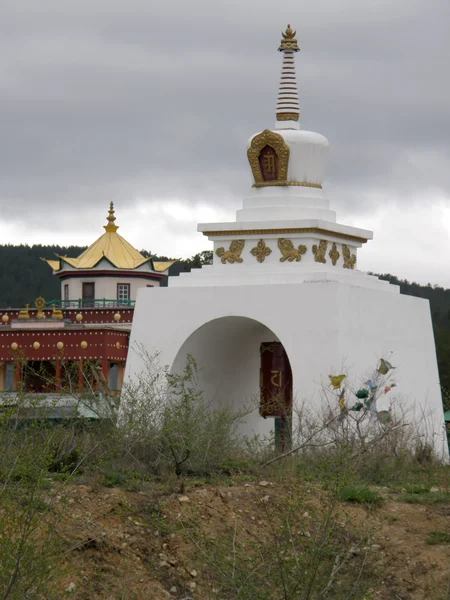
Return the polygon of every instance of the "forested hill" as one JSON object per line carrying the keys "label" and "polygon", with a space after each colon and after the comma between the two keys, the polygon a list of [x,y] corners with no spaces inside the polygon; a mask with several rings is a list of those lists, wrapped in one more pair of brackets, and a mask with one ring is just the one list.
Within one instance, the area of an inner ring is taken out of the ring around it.
{"label": "forested hill", "polygon": [[[0,245],[0,308],[6,308],[10,307],[17,308],[22,307],[27,303],[33,303],[37,297],[42,296],[48,301],[60,297],[60,280],[52,275],[52,271],[48,264],[40,260],[40,256],[47,259],[56,259],[55,254],[71,257],[77,257],[87,248],[78,246],[35,245],[31,246],[25,245]],[[206,264],[212,257],[212,253],[207,251],[175,264],[169,271],[169,275],[177,275],[182,271],[188,271],[192,268]],[[155,257],[155,260],[171,260],[167,256]],[[140,251],[145,256],[152,254],[145,250]]]}
{"label": "forested hill", "polygon": [[[22,307],[27,303],[32,303],[39,295],[48,300],[60,297],[60,280],[53,276],[50,267],[39,258],[43,257],[49,259],[55,258],[55,253],[72,257],[78,257],[86,247],[71,246],[67,247],[55,246],[0,245],[0,308],[11,307],[17,308]],[[394,284],[400,285],[401,293],[428,299],[430,303],[433,320],[441,382],[444,387],[450,390],[450,290],[429,284],[425,286],[399,279],[390,273],[377,276]],[[212,259],[212,251],[204,251],[188,259],[183,259],[171,267],[169,274],[173,276],[210,263]],[[145,257],[150,255],[150,251],[140,250]],[[159,256],[157,260],[169,260],[169,257]]]}

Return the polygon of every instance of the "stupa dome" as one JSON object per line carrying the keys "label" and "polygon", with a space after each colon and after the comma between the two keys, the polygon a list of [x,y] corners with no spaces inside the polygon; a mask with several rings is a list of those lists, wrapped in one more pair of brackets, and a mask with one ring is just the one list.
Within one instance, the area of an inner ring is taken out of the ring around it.
{"label": "stupa dome", "polygon": [[[329,145],[328,140],[321,134],[309,131],[296,129],[278,129],[270,131],[274,134],[281,136],[289,149],[289,155],[286,181],[284,186],[311,187],[317,187],[319,190],[322,185],[325,173],[325,166]],[[261,134],[256,134],[248,141],[248,149],[250,149],[253,139]],[[253,171],[252,173],[253,184],[256,183]],[[257,186],[254,187],[266,187],[266,185]]]}

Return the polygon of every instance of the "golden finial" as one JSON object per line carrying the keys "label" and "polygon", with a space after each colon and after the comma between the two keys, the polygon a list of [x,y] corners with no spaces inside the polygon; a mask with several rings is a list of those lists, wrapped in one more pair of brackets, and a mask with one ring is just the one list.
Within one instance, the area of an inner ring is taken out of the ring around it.
{"label": "golden finial", "polygon": [[295,39],[296,31],[293,31],[289,23],[285,31],[286,32],[282,32],[282,38],[280,46],[278,50],[281,52],[289,51],[292,52],[297,52],[300,50],[298,46],[297,40]]}
{"label": "golden finial", "polygon": [[284,39],[294,39],[296,34],[296,31],[293,31],[289,23],[286,30],[284,33],[282,31],[282,35]]}
{"label": "golden finial", "polygon": [[118,227],[114,223],[116,219],[117,218],[113,215],[115,214],[113,201],[110,202],[110,207],[108,213],[107,219],[108,223],[104,227],[107,232],[113,232],[117,231]]}

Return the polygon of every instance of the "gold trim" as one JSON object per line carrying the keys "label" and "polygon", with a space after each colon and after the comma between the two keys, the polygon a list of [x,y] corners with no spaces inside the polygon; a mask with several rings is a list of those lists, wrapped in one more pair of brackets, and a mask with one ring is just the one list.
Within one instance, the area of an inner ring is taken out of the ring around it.
{"label": "gold trim", "polygon": [[324,263],[325,264],[327,262],[326,257],[326,253],[328,245],[328,241],[324,240],[321,240],[317,246],[316,244],[312,246],[312,251],[315,257],[315,261],[320,263]]}
{"label": "gold trim", "polygon": [[221,247],[216,249],[216,255],[221,258],[221,262],[225,265],[227,261],[232,264],[236,262],[241,264],[244,260],[240,257],[245,244],[245,240],[240,240],[234,240],[231,242],[229,250],[226,251],[225,248]]}
{"label": "gold trim", "polygon": [[276,115],[277,121],[298,121],[299,119],[299,113],[277,113]]}
{"label": "gold trim", "polygon": [[333,266],[336,266],[338,259],[339,261],[340,255],[340,254],[338,250],[337,251],[337,247],[336,243],[333,243],[332,248],[328,254],[332,261]]}
{"label": "gold trim", "polygon": [[258,262],[260,263],[264,262],[265,258],[271,254],[272,250],[272,249],[268,247],[263,239],[262,239],[257,242],[257,246],[250,250],[252,251],[250,251],[252,255],[256,257]]}
{"label": "gold trim", "polygon": [[282,34],[282,39],[278,50],[281,52],[287,52],[285,51],[293,52],[297,52],[300,50],[298,46],[297,40],[295,39],[296,31],[293,31],[289,23],[286,30]]}
{"label": "gold trim", "polygon": [[313,188],[322,189],[322,184],[317,184],[306,182],[284,181],[277,180],[279,181],[270,181],[259,183],[255,182],[251,187],[256,187],[279,186],[290,186],[309,187]]}
{"label": "gold trim", "polygon": [[115,214],[113,201],[110,202],[110,207],[108,213],[107,220],[108,224],[104,226],[105,231],[108,232],[116,232],[118,228],[114,223],[116,219]]}
{"label": "gold trim", "polygon": [[[288,166],[290,151],[289,146],[285,143],[284,139],[281,135],[267,129],[254,137],[247,152],[248,159],[255,181],[255,185],[265,186],[271,184],[286,185]],[[278,175],[279,179],[275,182],[268,182],[264,180],[259,161],[259,157],[262,150],[268,144],[276,153],[278,157]]]}
{"label": "gold trim", "polygon": [[366,243],[368,239],[325,230],[317,228],[287,228],[285,229],[266,229],[244,230],[233,230],[211,231],[204,231],[203,235],[210,237],[233,237],[243,235],[259,235],[284,234],[311,233],[320,235],[324,235],[361,243]]}
{"label": "gold trim", "polygon": [[60,320],[64,318],[62,310],[58,309],[56,309],[56,304],[52,304],[52,308],[53,308],[51,316],[52,319],[56,319]]}
{"label": "gold trim", "polygon": [[344,264],[343,267],[349,269],[353,270],[355,266],[356,262],[357,259],[355,254],[351,254],[351,250],[350,249],[347,245],[343,245],[342,247],[344,260]]}
{"label": "gold trim", "polygon": [[45,299],[42,297],[38,297],[35,301],[35,305],[37,309],[37,312],[35,318],[38,319],[42,319],[46,316],[43,310],[45,307],[45,303],[46,305]]}
{"label": "gold trim", "polygon": [[296,249],[292,241],[284,238],[280,238],[277,243],[281,253],[282,253],[282,257],[280,258],[280,262],[285,262],[286,260],[290,262],[297,261],[295,262],[300,262],[302,257],[307,251],[307,247],[303,245],[299,245]]}
{"label": "gold trim", "polygon": [[20,311],[18,315],[18,319],[30,319],[30,315],[29,310],[30,304],[26,304],[25,306],[26,308]]}

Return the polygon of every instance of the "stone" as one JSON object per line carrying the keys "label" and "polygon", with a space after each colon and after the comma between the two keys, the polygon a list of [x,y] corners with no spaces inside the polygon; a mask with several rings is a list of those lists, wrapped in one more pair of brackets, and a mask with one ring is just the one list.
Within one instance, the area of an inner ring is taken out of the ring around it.
{"label": "stone", "polygon": [[263,487],[267,487],[269,484],[270,486],[269,482],[265,481],[260,481],[259,484],[259,486]]}
{"label": "stone", "polygon": [[190,573],[191,576],[193,577],[197,577],[197,573],[198,574],[196,570],[194,568]]}
{"label": "stone", "polygon": [[66,592],[73,593],[76,588],[76,587],[75,583],[71,582],[66,589]]}
{"label": "stone", "polygon": [[187,496],[180,496],[178,499],[180,503],[188,503],[190,502],[190,498]]}

